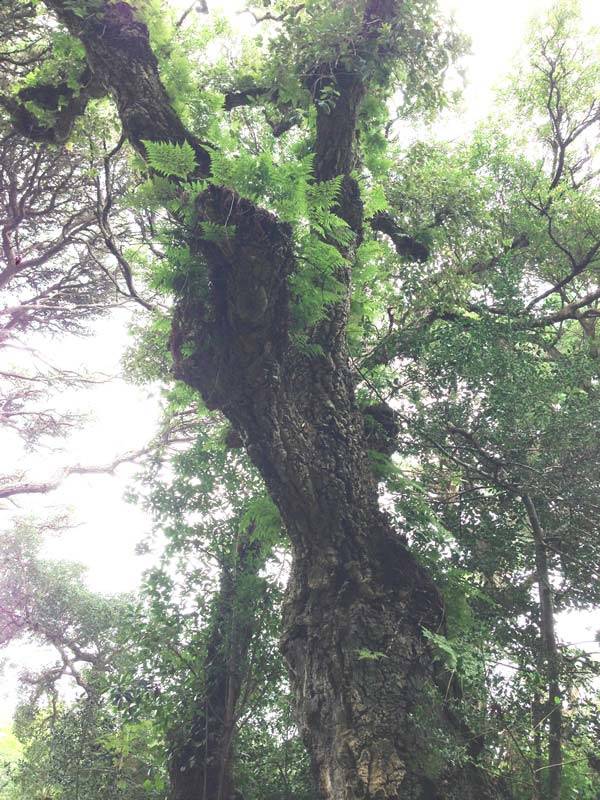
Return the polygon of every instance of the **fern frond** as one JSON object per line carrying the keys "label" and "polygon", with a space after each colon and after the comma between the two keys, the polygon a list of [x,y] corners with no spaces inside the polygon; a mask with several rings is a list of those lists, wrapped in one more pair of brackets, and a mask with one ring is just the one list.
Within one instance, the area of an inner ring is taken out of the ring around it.
{"label": "fern frond", "polygon": [[185,141],[180,144],[169,142],[154,142],[147,140],[143,140],[148,162],[151,168],[161,175],[185,179],[191,175],[197,167],[195,152],[189,142]]}

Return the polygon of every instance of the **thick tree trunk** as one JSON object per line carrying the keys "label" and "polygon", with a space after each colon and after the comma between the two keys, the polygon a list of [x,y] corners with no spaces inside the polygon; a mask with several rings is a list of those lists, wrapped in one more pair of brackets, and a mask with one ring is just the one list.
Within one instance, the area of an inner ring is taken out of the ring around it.
{"label": "thick tree trunk", "polygon": [[[308,744],[321,795],[328,800],[483,800],[498,796],[485,775],[466,759],[465,730],[437,694],[435,661],[422,630],[444,631],[444,610],[438,591],[379,509],[376,483],[371,473],[362,419],[356,404],[344,337],[351,291],[351,246],[343,253],[348,262],[338,276],[344,299],[328,309],[325,320],[306,334],[324,355],[311,359],[294,347],[288,330],[294,311],[287,278],[297,269],[291,230],[269,213],[223,187],[210,186],[198,199],[196,224],[189,227],[190,246],[207,289],[194,288],[192,280],[183,279],[173,326],[172,347],[178,376],[201,392],[208,406],[222,410],[244,438],[250,456],[262,474],[289,533],[294,555],[282,640],[298,702],[300,724]],[[143,157],[145,140],[191,143],[198,159],[197,177],[210,173],[210,154],[185,128],[173,110],[161,81],[146,29],[127,2],[99,3],[97,14],[81,19],[66,0],[45,0],[85,46],[88,63],[97,81],[114,95],[125,134]],[[363,9],[362,27],[356,32],[357,68],[353,70],[347,59],[318,65],[306,82],[316,101],[315,181],[343,177],[338,210],[359,243],[364,220],[357,183],[351,176],[356,164],[356,131],[360,102],[369,89],[361,63],[376,64],[388,57],[386,31],[401,32],[402,0],[368,0]],[[202,221],[221,225],[225,235],[219,243],[202,239]],[[325,86],[332,86],[335,106],[325,108],[319,97]]]}
{"label": "thick tree trunk", "polygon": [[548,747],[548,800],[560,800],[562,779],[562,696],[560,684],[560,657],[555,629],[553,591],[550,580],[548,560],[543,529],[535,506],[531,498],[525,494],[523,500],[533,534],[535,552],[536,568],[540,605],[540,623],[545,662],[548,697],[548,722],[549,726]]}
{"label": "thick tree trunk", "polygon": [[[233,386],[221,407],[246,438],[250,455],[261,471],[280,510],[293,545],[294,561],[286,606],[282,644],[297,695],[300,720],[322,796],[337,800],[359,798],[387,799],[492,797],[483,777],[466,766],[462,778],[449,774],[441,752],[456,733],[437,696],[435,666],[421,629],[443,631],[443,607],[437,591],[378,508],[376,486],[368,463],[361,418],[353,398],[348,365],[320,359],[310,362],[290,350],[279,369],[273,370],[274,364],[250,364],[256,381],[237,396]],[[214,401],[214,373],[192,359],[179,362],[180,375]],[[243,376],[241,365],[221,365],[230,376]]]}
{"label": "thick tree trunk", "polygon": [[170,734],[169,783],[169,800],[237,800],[241,797],[235,786],[233,772],[233,750],[237,721],[240,710],[238,706],[244,678],[248,678],[248,648],[258,625],[257,609],[248,600],[245,582],[249,577],[256,576],[265,559],[259,558],[259,547],[251,538],[253,527],[240,538],[233,563],[223,563],[219,591],[214,603],[214,612],[211,620],[206,656],[196,695],[189,708],[186,722],[173,729]]}
{"label": "thick tree trunk", "polygon": [[379,509],[376,483],[370,468],[362,418],[354,398],[353,381],[344,345],[345,310],[342,306],[330,318],[327,339],[334,344],[327,355],[309,358],[293,347],[287,334],[289,302],[287,277],[293,263],[288,230],[271,215],[229,192],[215,188],[207,191],[198,202],[199,217],[231,225],[232,237],[221,245],[199,241],[198,255],[211,265],[211,302],[187,295],[181,298],[175,318],[172,345],[178,375],[202,393],[207,405],[220,408],[243,435],[250,456],[262,474],[282,516],[292,543],[294,560],[287,600],[282,644],[297,697],[300,723],[308,746],[321,795],[329,800],[386,800],[484,798],[496,796],[484,775],[467,762],[460,770],[447,768],[455,753],[443,751],[463,746],[463,732],[437,694],[434,660],[422,630],[444,631],[444,610],[438,591]]}

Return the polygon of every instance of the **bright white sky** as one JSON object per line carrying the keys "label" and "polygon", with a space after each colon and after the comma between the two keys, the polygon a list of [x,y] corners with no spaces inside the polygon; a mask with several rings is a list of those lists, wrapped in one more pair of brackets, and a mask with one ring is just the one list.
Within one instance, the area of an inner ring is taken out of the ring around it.
{"label": "bright white sky", "polygon": [[[135,469],[122,465],[115,476],[73,476],[57,491],[46,497],[19,499],[19,514],[45,514],[66,507],[71,510],[74,528],[48,542],[46,550],[49,556],[84,563],[88,568],[88,584],[95,590],[112,593],[134,589],[148,561],[134,554],[134,546],[151,529],[151,521],[142,510],[126,503],[122,496]],[[466,62],[468,83],[461,115],[448,123],[448,136],[462,136],[472,125],[493,111],[494,89],[510,69],[531,17],[549,5],[543,0],[439,0],[443,10],[454,12],[459,26],[472,38],[472,54]],[[63,453],[39,458],[36,463],[36,475],[43,479],[59,464],[111,462],[118,453],[143,447],[155,432],[158,419],[158,399],[147,389],[132,386],[118,380],[91,389],[69,394],[64,401],[90,415],[90,422],[69,440]],[[120,317],[100,323],[93,337],[79,342],[56,345],[56,360],[67,361],[74,370],[76,362],[116,376],[120,369],[119,362],[128,343],[124,312],[116,312]],[[13,666],[7,670],[0,695],[0,721],[9,715],[14,704],[16,675],[20,665],[35,666],[41,655],[28,646],[12,649],[8,655]],[[597,616],[571,614],[560,623],[563,640],[574,643],[590,641],[600,625]],[[589,25],[600,25],[600,1],[583,0],[582,7]],[[238,9],[242,3],[216,3],[208,0],[209,9]],[[14,511],[5,506],[5,511],[0,510],[0,524],[6,521]],[[170,0],[179,8],[186,8],[190,0]],[[6,472],[13,467],[13,462],[2,465]]]}

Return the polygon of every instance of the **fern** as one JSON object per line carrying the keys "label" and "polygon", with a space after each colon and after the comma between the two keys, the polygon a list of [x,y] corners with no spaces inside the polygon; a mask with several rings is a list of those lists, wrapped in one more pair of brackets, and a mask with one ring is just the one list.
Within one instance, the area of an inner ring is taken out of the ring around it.
{"label": "fern", "polygon": [[327,307],[341,300],[344,292],[344,286],[336,279],[335,270],[344,262],[337,250],[332,246],[320,241],[315,237],[309,236],[305,246],[300,252],[298,257],[300,268],[290,279],[291,290],[296,300],[295,311],[296,322],[301,326],[313,326],[324,318]]}
{"label": "fern", "polygon": [[309,184],[306,189],[307,216],[311,228],[320,235],[342,246],[347,246],[351,244],[355,235],[346,222],[330,210],[339,200],[342,186],[343,176],[338,176],[332,180]]}
{"label": "fern", "polygon": [[367,188],[363,185],[361,188],[361,193],[363,197],[365,219],[370,219],[378,213],[388,210],[389,204],[386,197],[384,188],[379,183]]}
{"label": "fern", "polygon": [[380,482],[385,481],[396,473],[398,469],[397,465],[393,461],[388,455],[374,450],[369,450],[368,455],[371,468],[376,479]]}
{"label": "fern", "polygon": [[324,241],[310,232],[306,235],[300,235],[298,238],[298,251],[297,256],[299,261],[309,266],[314,275],[333,275],[336,271],[344,266],[346,262],[344,257],[335,246]]}
{"label": "fern", "polygon": [[253,525],[254,529],[253,538],[267,545],[273,546],[280,541],[282,533],[282,524],[279,512],[272,500],[266,494],[249,500],[245,510],[240,519],[239,524],[240,532],[244,532]]}
{"label": "fern", "polygon": [[185,141],[180,144],[169,142],[154,142],[147,140],[143,140],[148,162],[152,169],[161,175],[187,179],[197,168],[195,153],[189,142]]}
{"label": "fern", "polygon": [[275,161],[271,153],[264,152],[257,156],[248,153],[211,151],[211,180],[214,184],[227,186],[244,196],[274,211],[283,221],[296,222],[307,217],[306,189],[311,178],[313,155],[305,156],[297,161],[287,161],[280,164]]}
{"label": "fern", "polygon": [[[243,195],[275,211],[280,218],[295,225],[296,253],[300,267],[291,280],[291,287],[296,299],[295,316],[299,328],[316,325],[323,318],[329,305],[341,301],[344,289],[336,277],[347,263],[341,251],[352,243],[354,234],[345,221],[331,210],[339,200],[343,177],[316,183],[312,174],[313,155],[305,155],[299,159],[278,164],[271,153],[250,154],[211,150],[211,172],[210,183],[227,186]],[[188,142],[179,145],[163,142],[145,142],[149,164],[158,174],[154,181],[165,205],[170,209],[175,202],[181,204],[181,196],[172,197],[172,183],[162,176],[188,177],[196,165],[193,149]],[[235,228],[204,221],[201,225],[202,236],[209,241],[221,243],[235,235]],[[192,201],[205,188],[206,182],[198,181],[179,185]]]}
{"label": "fern", "polygon": [[319,215],[328,214],[332,206],[339,200],[344,176],[340,175],[330,180],[311,184],[307,189],[306,194],[311,218],[315,218]]}
{"label": "fern", "polygon": [[325,353],[321,345],[316,343],[310,342],[306,334],[292,333],[291,339],[294,346],[299,353],[310,358],[318,358],[324,356]]}
{"label": "fern", "polygon": [[356,651],[358,660],[363,661],[378,661],[385,658],[390,658],[386,654],[380,651],[372,651],[366,648],[361,648]]}
{"label": "fern", "polygon": [[451,671],[455,671],[458,665],[458,654],[452,645],[445,636],[433,632],[423,627],[422,631],[425,638],[431,643],[434,653],[434,657],[438,662],[442,663]]}
{"label": "fern", "polygon": [[221,243],[230,239],[235,236],[236,229],[235,225],[224,225],[208,221],[204,221],[200,225],[202,236],[205,240],[217,243]]}

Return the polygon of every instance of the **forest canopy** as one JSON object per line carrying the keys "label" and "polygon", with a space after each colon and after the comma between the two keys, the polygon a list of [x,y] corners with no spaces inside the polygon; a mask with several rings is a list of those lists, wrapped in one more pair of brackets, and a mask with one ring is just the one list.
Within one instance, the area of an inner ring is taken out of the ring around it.
{"label": "forest canopy", "polygon": [[[50,654],[43,668],[22,672],[20,702],[10,727],[0,734],[0,798],[19,800],[597,800],[600,792],[599,642],[565,642],[559,634],[559,620],[600,606],[600,330],[600,164],[600,32],[586,28],[577,1],[558,0],[532,23],[518,63],[509,68],[491,118],[450,141],[442,125],[457,115],[467,38],[433,0],[264,0],[221,15],[203,1],[178,8],[158,0],[4,0],[0,12],[0,415],[11,442],[45,459],[84,424],[68,401],[77,391],[104,381],[90,355],[85,373],[37,350],[50,342],[55,351],[131,321],[122,373],[134,384],[159,393],[161,418],[151,441],[104,464],[92,452],[42,479],[7,461],[0,482],[5,519],[0,536],[0,647],[33,642]],[[47,557],[46,541],[71,523],[51,506],[53,493],[69,476],[112,473],[124,463],[136,465],[128,496],[152,518],[153,531],[137,548],[153,555],[138,592],[108,595],[92,591],[80,565]],[[32,495],[44,498],[35,517],[17,511]]]}

